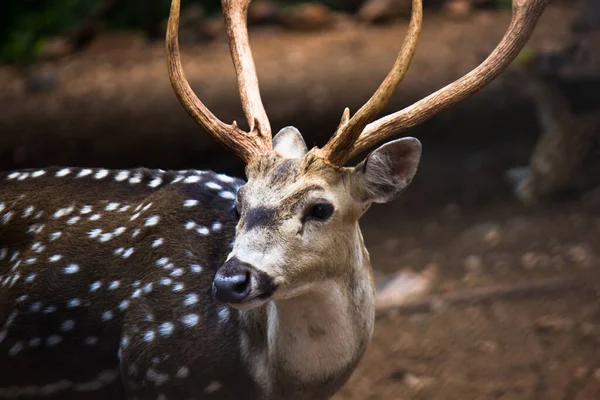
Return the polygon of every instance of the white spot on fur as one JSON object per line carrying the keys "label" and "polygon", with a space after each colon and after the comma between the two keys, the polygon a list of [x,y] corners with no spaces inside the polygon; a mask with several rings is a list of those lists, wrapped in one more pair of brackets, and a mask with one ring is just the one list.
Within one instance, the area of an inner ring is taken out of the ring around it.
{"label": "white spot on fur", "polygon": [[115,202],[111,202],[110,204],[109,202],[105,208],[106,211],[113,211],[117,209],[120,205],[120,203]]}
{"label": "white spot on fur", "polygon": [[200,181],[200,177],[198,176],[188,176],[188,177],[184,179],[184,183],[198,183]]}
{"label": "white spot on fur", "polygon": [[227,191],[221,191],[219,194],[219,196],[225,199],[234,200],[236,196],[235,195],[234,193]]}
{"label": "white spot on fur", "polygon": [[65,274],[77,274],[75,273],[79,272],[79,265],[75,264],[70,264],[66,266],[64,270],[65,272]]}
{"label": "white spot on fur", "polygon": [[172,291],[175,292],[179,292],[183,290],[184,288],[184,284],[182,283],[177,283],[173,285]]}
{"label": "white spot on fur", "polygon": [[189,199],[184,201],[184,207],[193,207],[198,205],[199,204],[198,200],[193,199]]}
{"label": "white spot on fur", "polygon": [[84,205],[80,210],[80,214],[84,214],[82,215],[88,214],[92,212],[92,207],[89,205]]}
{"label": "white spot on fur", "polygon": [[169,278],[168,278],[164,277],[166,278],[161,278],[159,282],[161,285],[166,286],[170,285],[172,282],[173,281]]}
{"label": "white spot on fur", "polygon": [[191,306],[197,303],[198,303],[198,296],[195,294],[189,294],[185,296],[184,305],[187,306]]}
{"label": "white spot on fur", "polygon": [[50,335],[46,340],[46,345],[51,347],[56,345],[62,342],[62,337],[57,335]]}
{"label": "white spot on fur", "polygon": [[160,217],[155,215],[150,217],[146,220],[145,225],[146,227],[153,226],[157,225],[160,219]]}
{"label": "white spot on fur", "polygon": [[53,241],[59,238],[62,234],[62,232],[55,232],[50,235],[50,241]]}
{"label": "white spot on fur", "polygon": [[96,221],[100,219],[102,215],[96,213],[89,217],[89,220],[92,221]]}
{"label": "white spot on fur", "polygon": [[63,177],[71,173],[71,170],[67,168],[65,168],[60,170],[54,175],[57,177]]}
{"label": "white spot on fur", "polygon": [[13,211],[8,211],[2,218],[2,223],[5,225],[9,223],[14,213]]}
{"label": "white spot on fur", "polygon": [[128,248],[123,252],[122,258],[129,258],[134,252],[134,248],[132,247]]}
{"label": "white spot on fur", "polygon": [[204,392],[208,394],[214,393],[220,389],[221,389],[222,385],[221,383],[217,381],[214,381],[205,387]]}
{"label": "white spot on fur", "polygon": [[75,325],[75,322],[72,320],[66,320],[61,323],[60,330],[64,332],[67,332],[73,329]]}
{"label": "white spot on fur", "polygon": [[102,312],[101,319],[104,321],[110,321],[114,316],[113,312],[109,310]]}
{"label": "white spot on fur", "polygon": [[144,341],[148,342],[148,343],[153,341],[155,337],[155,332],[151,330],[146,332],[145,332],[143,337]]}
{"label": "white spot on fur", "polygon": [[193,327],[197,325],[199,321],[199,318],[197,314],[186,314],[182,319],[182,323],[188,327]]}
{"label": "white spot on fur", "polygon": [[159,186],[162,182],[162,179],[160,177],[156,177],[148,184],[149,186],[155,188]]}
{"label": "white spot on fur", "polygon": [[208,182],[207,184],[206,182],[206,186],[211,189],[216,190],[221,190],[222,188],[222,186],[216,183],[212,182]]}
{"label": "white spot on fur", "polygon": [[73,216],[75,217],[71,217],[66,223],[69,225],[72,225],[76,223],[80,220],[80,217],[78,216]]}
{"label": "white spot on fur", "polygon": [[159,326],[159,332],[161,336],[170,336],[172,333],[174,329],[174,325],[170,322],[165,322]]}
{"label": "white spot on fur", "polygon": [[121,171],[115,176],[115,180],[120,182],[125,180],[129,178],[130,174],[130,171],[128,171],[124,170],[126,171]]}
{"label": "white spot on fur", "polygon": [[203,268],[200,265],[196,264],[192,264],[190,267],[191,271],[196,274],[201,273]]}
{"label": "white spot on fur", "polygon": [[206,227],[204,226],[200,226],[196,228],[196,232],[201,235],[204,236],[206,236],[210,234],[210,230]]}
{"label": "white spot on fur", "polygon": [[98,338],[94,336],[89,336],[91,337],[87,337],[84,341],[84,344],[90,346],[96,345],[98,342]]}
{"label": "white spot on fur", "polygon": [[184,366],[182,367],[180,367],[176,373],[175,377],[181,379],[188,378],[190,373],[189,368],[188,368]]}
{"label": "white spot on fur", "polygon": [[186,229],[189,230],[194,229],[196,227],[196,223],[193,221],[188,221],[185,225]]}
{"label": "white spot on fur", "polygon": [[96,179],[102,179],[108,176],[109,172],[108,170],[104,169],[102,169],[97,172],[94,177]]}
{"label": "white spot on fur", "polygon": [[73,308],[77,307],[81,305],[81,300],[76,298],[72,299],[67,302],[67,308]]}
{"label": "white spot on fur", "polygon": [[84,177],[89,175],[92,174],[93,171],[90,169],[84,169],[80,171],[80,172],[77,176],[77,178]]}
{"label": "white spot on fur", "polygon": [[11,356],[16,356],[19,352],[23,350],[24,346],[23,346],[22,342],[17,342],[9,349],[8,354]]}
{"label": "white spot on fur", "polygon": [[33,206],[28,206],[24,211],[22,215],[23,218],[27,218],[31,216],[33,214],[34,208]]}
{"label": "white spot on fur", "polygon": [[121,311],[123,311],[127,309],[129,305],[129,301],[128,300],[122,300],[118,307]]}

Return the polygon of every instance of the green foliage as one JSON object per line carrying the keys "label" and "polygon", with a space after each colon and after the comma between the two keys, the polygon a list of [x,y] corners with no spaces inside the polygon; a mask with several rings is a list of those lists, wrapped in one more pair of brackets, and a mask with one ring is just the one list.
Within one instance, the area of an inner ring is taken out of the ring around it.
{"label": "green foliage", "polygon": [[17,2],[11,2],[0,18],[0,24],[4,27],[0,33],[0,60],[6,62],[29,62],[39,50],[45,39],[76,23],[98,0],[59,0],[47,1],[21,0]]}
{"label": "green foliage", "polygon": [[536,55],[535,51],[527,47],[524,47],[515,58],[514,63],[514,64],[519,65],[527,65],[534,61],[536,56]]}
{"label": "green foliage", "polygon": [[[34,60],[45,40],[60,33],[77,24],[103,0],[14,0],[5,5],[0,16],[0,63],[28,63]],[[162,20],[167,18],[171,0],[120,0],[113,11],[102,21],[108,29],[147,29],[149,21],[158,18]],[[184,7],[194,4],[200,4],[205,10],[207,15],[214,15],[221,12],[221,0],[182,0]],[[319,1],[335,9],[343,9],[351,3],[357,3],[357,0],[273,0],[285,5],[290,5],[310,1]]]}

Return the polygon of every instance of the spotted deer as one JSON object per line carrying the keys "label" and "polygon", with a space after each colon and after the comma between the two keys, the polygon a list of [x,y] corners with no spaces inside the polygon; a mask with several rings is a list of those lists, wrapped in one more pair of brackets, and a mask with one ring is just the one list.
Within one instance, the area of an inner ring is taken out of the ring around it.
{"label": "spotted deer", "polygon": [[282,128],[272,139],[270,124],[262,104],[246,26],[246,14],[250,0],[223,0],[222,4],[243,107],[250,128],[247,132],[218,120],[194,94],[183,74],[177,39],[180,0],[172,0],[166,39],[168,70],[174,91],[185,109],[212,136],[246,163],[246,181],[208,171],[118,170],[57,167],[0,173],[0,398],[111,399],[328,399],[346,382],[368,346],[374,327],[375,293],[370,262],[358,221],[372,203],[390,202],[413,180],[421,154],[420,141],[409,136],[380,146],[354,167],[344,166],[353,157],[395,133],[404,131],[483,88],[506,68],[528,40],[547,0],[514,0],[512,23],[499,45],[483,63],[463,77],[405,109],[371,122],[381,111],[404,76],[414,52],[422,21],[422,0],[414,0],[409,30],[391,71],[376,92],[352,118],[347,108],[335,133],[326,146],[309,150],[299,132],[293,127]]}

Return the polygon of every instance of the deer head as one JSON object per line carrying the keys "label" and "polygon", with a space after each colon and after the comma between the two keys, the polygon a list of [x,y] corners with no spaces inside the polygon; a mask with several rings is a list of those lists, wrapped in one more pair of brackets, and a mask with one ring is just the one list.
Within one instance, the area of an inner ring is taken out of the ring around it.
{"label": "deer head", "polygon": [[213,280],[217,299],[239,308],[253,308],[270,299],[281,299],[296,296],[329,279],[342,280],[358,268],[371,270],[357,222],[371,204],[393,201],[409,184],[415,175],[421,154],[421,146],[417,138],[407,137],[389,142],[374,150],[355,167],[344,167],[349,159],[393,135],[419,124],[439,112],[477,92],[495,78],[511,63],[530,36],[548,0],[514,0],[512,21],[503,39],[487,59],[468,74],[407,108],[371,122],[383,109],[406,73],[415,50],[422,23],[422,1],[414,0],[409,28],[400,52],[390,72],[372,97],[351,118],[349,109],[345,109],[336,132],[323,148],[308,149],[300,133],[293,127],[284,128],[272,139],[270,126],[260,95],[246,27],[246,15],[250,0],[222,0],[229,42],[244,111],[250,128],[248,133],[235,124],[225,124],[212,114],[195,95],[186,80],[181,65],[177,36],[180,0],[172,0],[166,41],[169,72],[172,85],[178,98],[189,114],[217,140],[246,163],[247,184],[240,189],[235,203],[239,217],[233,249]]}

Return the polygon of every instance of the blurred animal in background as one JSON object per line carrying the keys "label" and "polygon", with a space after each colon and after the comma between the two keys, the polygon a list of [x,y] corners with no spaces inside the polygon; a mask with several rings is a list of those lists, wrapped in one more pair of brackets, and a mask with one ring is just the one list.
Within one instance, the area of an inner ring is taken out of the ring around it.
{"label": "blurred animal in background", "polygon": [[506,80],[516,90],[521,90],[533,101],[541,132],[527,166],[510,169],[506,174],[519,200],[528,205],[572,195],[580,195],[591,190],[597,191],[600,186],[600,1],[586,0],[571,27],[571,38],[558,50],[540,51],[536,54],[525,54],[521,62],[510,71]]}

